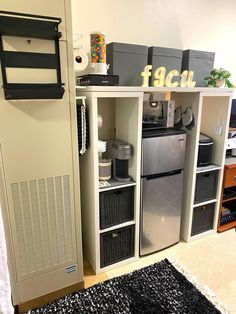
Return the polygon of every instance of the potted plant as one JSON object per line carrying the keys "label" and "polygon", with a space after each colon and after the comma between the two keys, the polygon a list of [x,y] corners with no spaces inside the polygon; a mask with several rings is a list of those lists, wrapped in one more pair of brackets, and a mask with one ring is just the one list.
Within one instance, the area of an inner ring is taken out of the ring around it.
{"label": "potted plant", "polygon": [[224,68],[220,68],[218,69],[214,69],[210,72],[211,76],[206,77],[205,76],[204,81],[207,87],[215,87],[226,86],[230,88],[234,87],[234,85],[230,82],[229,78],[231,75],[229,71],[222,69]]}

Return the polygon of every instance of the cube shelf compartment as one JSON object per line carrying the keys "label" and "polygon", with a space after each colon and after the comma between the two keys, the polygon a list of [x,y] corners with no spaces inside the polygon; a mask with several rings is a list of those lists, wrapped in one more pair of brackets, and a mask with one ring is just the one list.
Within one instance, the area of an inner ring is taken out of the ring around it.
{"label": "cube shelf compartment", "polygon": [[215,208],[215,203],[211,204],[209,204],[193,208],[193,212],[192,227],[191,232],[191,236],[193,236],[206,231],[213,229],[213,225]]}
{"label": "cube shelf compartment", "polygon": [[197,175],[195,189],[195,195],[194,204],[200,203],[206,201],[213,199],[215,199],[216,195],[218,172],[216,171],[210,171],[208,172],[198,173]]}
{"label": "cube shelf compartment", "polygon": [[134,186],[128,187],[99,193],[100,200],[99,201],[100,207],[100,229],[104,229],[127,221],[133,220],[134,216]]}
{"label": "cube shelf compartment", "polygon": [[134,256],[134,233],[135,229],[134,225],[132,225],[127,227],[114,230],[109,232],[103,233],[100,236],[100,267],[104,267],[123,260],[130,258]]}

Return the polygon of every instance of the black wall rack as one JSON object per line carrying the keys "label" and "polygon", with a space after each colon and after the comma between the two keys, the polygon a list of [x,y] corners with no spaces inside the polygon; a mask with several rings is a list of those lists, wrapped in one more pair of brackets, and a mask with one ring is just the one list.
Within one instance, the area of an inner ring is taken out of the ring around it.
{"label": "black wall rack", "polygon": [[[63,97],[64,91],[63,83],[61,81],[60,57],[59,46],[59,39],[62,34],[58,30],[58,26],[61,22],[60,18],[11,12],[5,11],[0,11],[0,56],[2,72],[3,84],[5,99],[11,100],[16,99],[59,99]],[[29,83],[9,83],[7,80],[6,68],[22,68],[55,69],[57,74],[57,83],[53,83],[47,84],[43,83],[39,84]],[[9,51],[3,50],[3,40],[2,36],[26,37],[33,38],[52,40],[54,41],[55,49],[55,53],[38,53],[14,51]]]}

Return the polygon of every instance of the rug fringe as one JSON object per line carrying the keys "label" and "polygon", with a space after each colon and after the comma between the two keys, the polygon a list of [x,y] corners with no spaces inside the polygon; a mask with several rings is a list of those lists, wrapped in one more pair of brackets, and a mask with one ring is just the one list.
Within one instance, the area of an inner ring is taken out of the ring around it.
{"label": "rug fringe", "polygon": [[168,259],[174,267],[186,277],[210,302],[213,303],[216,308],[223,314],[232,314],[228,306],[221,302],[222,301],[217,300],[216,294],[210,289],[205,285],[201,285],[198,281],[196,276],[192,275],[190,271],[184,266],[178,263],[179,262],[175,259],[169,258]]}

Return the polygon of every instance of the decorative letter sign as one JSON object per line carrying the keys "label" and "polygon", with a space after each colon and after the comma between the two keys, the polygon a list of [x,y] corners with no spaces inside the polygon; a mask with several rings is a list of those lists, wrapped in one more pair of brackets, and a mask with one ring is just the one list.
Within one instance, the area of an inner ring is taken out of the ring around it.
{"label": "decorative letter sign", "polygon": [[157,87],[163,87],[165,82],[166,68],[164,67],[160,67],[156,69],[154,73],[154,78],[155,78],[154,82],[154,86]]}
{"label": "decorative letter sign", "polygon": [[179,76],[179,72],[177,70],[173,70],[169,72],[166,77],[165,82],[165,86],[170,87],[176,87],[178,86],[178,82],[176,81],[177,82],[172,82],[173,77],[175,76]]}
{"label": "decorative letter sign", "polygon": [[186,87],[187,83],[186,85],[188,74],[188,70],[184,70],[181,74],[180,76],[181,78],[180,83],[180,87]]}
{"label": "decorative letter sign", "polygon": [[188,71],[187,83],[187,87],[194,87],[196,85],[196,81],[193,81],[194,71]]}
{"label": "decorative letter sign", "polygon": [[186,70],[184,71],[183,71],[181,75],[179,76],[181,76],[180,87],[194,87],[196,83],[197,82],[193,81],[192,82],[194,73],[195,72]]}
{"label": "decorative letter sign", "polygon": [[[181,78],[180,83],[180,87],[194,87],[196,83],[193,79],[194,72],[192,71],[188,71],[186,70],[179,74],[178,70],[171,70],[166,76],[166,68],[164,67],[160,67],[155,70],[154,75],[155,81],[154,79],[153,85],[156,87],[165,87],[163,86],[170,87],[175,87],[179,86],[179,82],[177,81],[172,81],[174,77],[179,77]],[[151,76],[151,72],[152,66],[150,65],[145,66],[143,73],[142,71],[141,74],[142,78],[143,76],[143,85],[141,86],[148,87],[149,77]]]}
{"label": "decorative letter sign", "polygon": [[149,78],[151,75],[151,73],[152,65],[147,65],[144,67],[144,71],[140,73],[142,74],[141,75],[143,78],[143,85],[141,86],[145,87],[148,87],[149,85]]}

